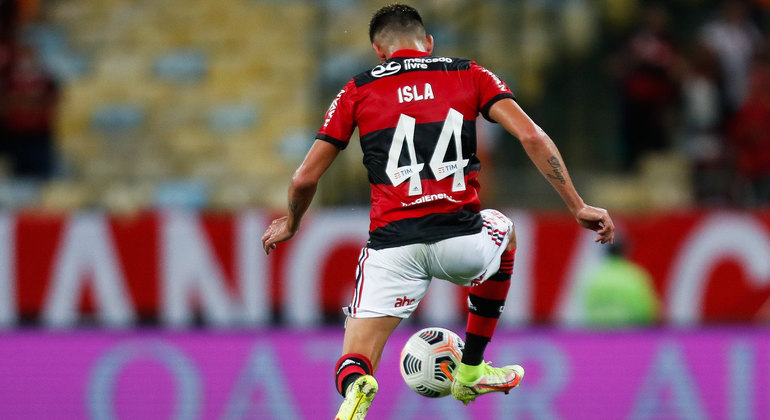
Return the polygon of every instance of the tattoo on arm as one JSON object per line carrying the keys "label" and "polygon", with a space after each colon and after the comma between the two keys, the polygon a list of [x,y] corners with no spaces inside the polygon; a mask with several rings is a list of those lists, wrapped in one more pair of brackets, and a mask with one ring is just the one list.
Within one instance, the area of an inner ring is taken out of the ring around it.
{"label": "tattoo on arm", "polygon": [[551,156],[547,161],[553,170],[553,173],[546,174],[547,177],[558,181],[562,184],[566,184],[566,180],[562,172],[562,165],[559,160],[556,156]]}
{"label": "tattoo on arm", "polygon": [[296,200],[291,200],[289,204],[289,210],[291,214],[296,215],[297,207],[298,209],[298,204]]}

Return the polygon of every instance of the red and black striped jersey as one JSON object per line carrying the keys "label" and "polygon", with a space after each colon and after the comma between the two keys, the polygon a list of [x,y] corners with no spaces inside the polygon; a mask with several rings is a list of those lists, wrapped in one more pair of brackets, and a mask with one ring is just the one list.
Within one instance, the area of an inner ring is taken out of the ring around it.
{"label": "red and black striped jersey", "polygon": [[476,155],[476,119],[480,112],[487,120],[489,108],[500,99],[514,97],[509,88],[494,74],[470,60],[436,56],[413,50],[400,50],[385,62],[352,78],[333,100],[317,137],[345,149],[355,127],[359,128],[360,142],[371,187],[370,237],[368,246],[377,249],[414,243],[435,241],[455,236],[477,233],[481,228],[478,174],[481,164]]}

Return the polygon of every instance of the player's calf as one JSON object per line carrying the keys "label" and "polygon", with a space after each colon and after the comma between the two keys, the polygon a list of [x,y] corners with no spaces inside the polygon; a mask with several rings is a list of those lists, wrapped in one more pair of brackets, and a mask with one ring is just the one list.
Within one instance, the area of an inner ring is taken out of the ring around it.
{"label": "player's calf", "polygon": [[471,287],[468,296],[469,313],[466,327],[465,348],[462,358],[462,362],[468,365],[479,365],[483,360],[483,355],[487,345],[492,339],[499,319],[502,313],[510,286],[514,260],[515,249],[503,252],[499,270],[482,283]]}

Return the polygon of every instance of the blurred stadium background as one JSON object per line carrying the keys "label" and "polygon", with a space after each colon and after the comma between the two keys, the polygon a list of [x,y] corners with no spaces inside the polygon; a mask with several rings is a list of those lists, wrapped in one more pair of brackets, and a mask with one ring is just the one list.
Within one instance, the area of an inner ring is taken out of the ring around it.
{"label": "blurred stadium background", "polygon": [[[332,367],[341,349],[341,310],[350,297],[358,251],[366,239],[368,188],[359,148],[349,147],[322,181],[317,201],[297,237],[266,258],[259,240],[270,218],[283,211],[289,177],[311,144],[326,107],[348,78],[376,63],[367,38],[369,15],[386,2],[342,0],[0,0],[0,419],[330,419],[340,401],[332,384]],[[450,399],[423,400],[400,382],[397,354],[411,332],[431,324],[463,331],[466,292],[436,281],[415,316],[404,324],[387,346],[379,376],[381,385],[370,419],[703,419],[756,420],[770,418],[770,177],[770,2],[763,0],[467,0],[413,0],[437,42],[436,54],[473,58],[508,81],[519,102],[556,141],[586,202],[608,208],[618,223],[622,247],[595,246],[589,233],[579,230],[515,140],[494,125],[479,121],[485,205],[503,209],[516,223],[519,247],[507,307],[488,356],[497,362],[518,361],[528,369],[523,386],[508,396],[492,396],[467,408]]]}

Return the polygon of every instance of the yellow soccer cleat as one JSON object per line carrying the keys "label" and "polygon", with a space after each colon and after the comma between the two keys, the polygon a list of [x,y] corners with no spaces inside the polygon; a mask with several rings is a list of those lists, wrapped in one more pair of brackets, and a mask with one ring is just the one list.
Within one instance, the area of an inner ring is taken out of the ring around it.
{"label": "yellow soccer cleat", "polygon": [[503,392],[507,395],[511,389],[518,386],[524,375],[524,369],[518,365],[511,365],[498,368],[490,366],[487,361],[481,364],[482,374],[474,381],[465,383],[461,381],[460,375],[456,374],[451,387],[451,393],[454,398],[461,401],[466,405],[472,401],[474,401],[477,396],[493,392]]}
{"label": "yellow soccer cleat", "polygon": [[364,420],[371,403],[375,396],[378,390],[378,384],[374,377],[370,375],[365,375],[360,377],[352,384],[348,388],[346,392],[346,396],[336,416],[335,420]]}

